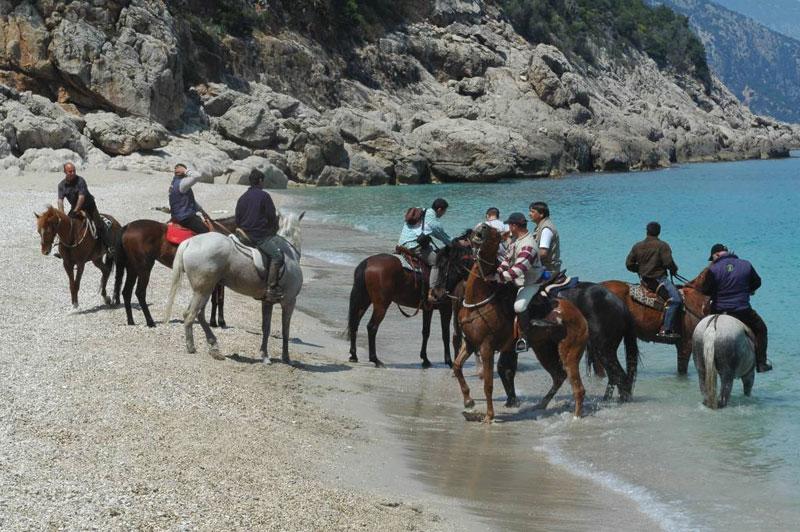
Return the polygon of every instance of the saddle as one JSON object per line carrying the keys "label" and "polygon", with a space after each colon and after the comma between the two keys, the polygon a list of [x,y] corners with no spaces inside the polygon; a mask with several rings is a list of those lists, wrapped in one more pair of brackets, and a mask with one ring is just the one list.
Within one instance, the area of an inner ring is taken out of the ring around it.
{"label": "saddle", "polygon": [[430,270],[430,266],[413,251],[403,246],[398,245],[395,249],[395,255],[398,255],[404,269],[412,272],[426,280],[429,278]]}
{"label": "saddle", "polygon": [[177,245],[197,234],[195,232],[175,222],[171,221],[167,223],[166,240],[170,243]]}
{"label": "saddle", "polygon": [[252,258],[255,267],[260,277],[266,278],[268,261],[265,258],[260,250],[254,246],[251,240],[244,233],[237,229],[237,234],[231,234],[229,237],[238,251]]}
{"label": "saddle", "polygon": [[629,283],[629,294],[634,301],[644,306],[660,311],[664,311],[666,306],[666,302],[669,297],[662,285],[654,286],[649,286],[644,280],[639,284],[635,284]]}
{"label": "saddle", "polygon": [[557,297],[560,292],[569,289],[574,288],[579,284],[579,277],[570,277],[566,275],[566,270],[563,270],[555,275],[541,286],[540,291],[543,295],[549,299]]}

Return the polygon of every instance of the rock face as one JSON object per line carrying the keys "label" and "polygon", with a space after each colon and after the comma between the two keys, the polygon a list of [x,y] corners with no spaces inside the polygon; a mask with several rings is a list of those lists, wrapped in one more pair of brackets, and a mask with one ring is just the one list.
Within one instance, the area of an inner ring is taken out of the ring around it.
{"label": "rock face", "polygon": [[[340,53],[329,43],[318,42],[313,26],[302,34],[287,27],[274,34],[256,30],[244,37],[211,35],[184,11],[191,3],[158,0],[0,1],[0,169],[9,172],[58,166],[67,159],[118,169],[169,173],[178,161],[199,170],[207,182],[246,184],[252,175],[265,175],[268,187],[285,187],[289,181],[327,186],[420,183],[542,177],[577,171],[610,171],[664,167],[676,162],[786,156],[800,141],[796,128],[751,113],[716,79],[709,89],[690,77],[660,70],[654,61],[620,41],[610,45],[627,49],[625,61],[616,60],[599,44],[591,66],[549,45],[528,43],[514,31],[495,3],[471,0],[398,1],[397,8],[415,8],[414,17]],[[324,23],[311,15],[309,25]]]}

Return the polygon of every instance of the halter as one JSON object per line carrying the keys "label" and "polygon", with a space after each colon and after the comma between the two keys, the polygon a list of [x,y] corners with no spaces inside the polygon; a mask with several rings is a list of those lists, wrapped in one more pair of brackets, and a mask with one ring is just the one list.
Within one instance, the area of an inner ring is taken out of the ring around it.
{"label": "halter", "polygon": [[[73,249],[76,248],[82,244],[89,232],[89,224],[87,219],[84,224],[84,229],[83,234],[76,243],[70,244],[64,242],[58,230],[62,221],[60,216],[57,215],[57,222],[55,225],[55,235],[51,244],[51,249],[56,246],[62,246],[69,249]],[[68,217],[70,225],[68,234],[72,236],[73,228],[73,218]]]}

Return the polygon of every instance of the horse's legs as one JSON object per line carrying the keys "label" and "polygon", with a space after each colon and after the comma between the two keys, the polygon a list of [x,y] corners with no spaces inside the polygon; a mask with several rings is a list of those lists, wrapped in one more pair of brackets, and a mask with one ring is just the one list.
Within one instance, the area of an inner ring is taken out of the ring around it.
{"label": "horse's legs", "polygon": [[449,340],[449,329],[452,313],[452,306],[449,304],[442,304],[439,310],[443,344],[444,344],[444,361],[447,366],[451,368],[453,364],[451,356]]}
{"label": "horse's legs", "polygon": [[562,385],[567,376],[562,365],[558,355],[557,348],[548,342],[534,344],[534,351],[541,365],[550,375],[552,380],[552,384],[550,389],[534,408],[544,410]]}
{"label": "horse's legs", "polygon": [[78,300],[77,298],[83,273],[85,267],[85,263],[78,263],[76,266],[75,278],[75,282],[74,284],[75,288],[74,301],[74,305],[77,309],[78,304]]}
{"label": "horse's legs", "polygon": [[358,362],[356,342],[357,340],[358,327],[366,311],[371,303],[369,303],[362,308],[350,309],[349,312],[350,316],[348,320],[348,332],[350,340],[350,352],[349,362]]}
{"label": "horse's legs", "polygon": [[205,310],[210,294],[203,297],[203,302],[197,315],[197,319],[206,337],[207,342],[209,345],[209,355],[216,360],[223,360],[226,358],[220,354],[217,339],[205,318]]}
{"label": "horse's legs", "polygon": [[756,371],[752,370],[746,374],[742,377],[743,391],[744,395],[750,397],[754,383],[755,373]]}
{"label": "horse's legs", "polygon": [[224,315],[224,286],[220,283],[213,290],[211,298],[211,310],[209,323],[211,327],[218,327],[225,328],[226,326]]}
{"label": "horse's legs", "polygon": [[430,334],[430,329],[433,311],[427,309],[423,309],[422,344],[420,353],[420,357],[422,360],[422,368],[429,368],[431,364],[427,356],[427,345]]}
{"label": "horse's legs", "polygon": [[[631,394],[631,384],[625,371],[621,365],[617,357],[617,353],[619,345],[619,341],[615,342],[604,342],[597,351],[598,351],[600,362],[605,369],[608,377],[608,384],[618,387],[619,393],[619,400],[623,402],[630,400]],[[607,388],[605,400],[610,399],[613,394],[613,387],[611,391],[609,395],[609,389]]]}
{"label": "horse's legs", "polygon": [[74,265],[69,261],[65,259],[62,263],[69,280],[69,288],[71,296],[71,301],[74,308],[78,308],[77,293],[75,284],[74,273]]}
{"label": "horse's legs", "polygon": [[269,364],[271,363],[268,350],[268,343],[271,332],[271,321],[274,304],[266,301],[267,300],[262,300],[262,340],[259,355],[261,356],[263,364]]}
{"label": "horse's legs", "polygon": [[151,315],[147,304],[146,297],[147,288],[149,284],[149,277],[153,264],[147,264],[141,271],[136,286],[136,294],[137,300],[143,313],[148,327],[155,327],[155,323]]}
{"label": "horse's legs", "polygon": [[375,302],[373,305],[373,312],[367,326],[368,333],[369,353],[369,360],[374,363],[376,367],[384,367],[383,363],[378,358],[376,354],[376,338],[378,329],[385,316],[388,306],[388,305],[382,302]]}
{"label": "horse's legs", "polygon": [[721,389],[720,399],[718,403],[718,408],[724,408],[728,403],[731,395],[733,382],[733,375],[730,371],[723,372],[725,373],[720,373]]}
{"label": "horse's legs", "polygon": [[131,301],[134,285],[136,284],[138,277],[138,273],[134,272],[130,266],[126,266],[127,273],[122,291],[123,298],[127,319],[127,325],[135,325],[132,312]]}
{"label": "horse's legs", "polygon": [[497,364],[497,370],[507,395],[506,407],[518,407],[520,402],[516,395],[515,388],[515,375],[517,371],[518,361],[518,355],[515,351],[501,352]]}
{"label": "horse's legs", "polygon": [[195,291],[184,314],[184,318],[185,340],[188,353],[195,353],[196,351],[193,333],[193,326],[194,320],[198,317],[198,313],[203,311],[208,298],[208,296],[205,296]]}
{"label": "horse's legs", "polygon": [[290,324],[295,305],[295,301],[293,300],[290,302],[286,302],[282,303],[282,317],[281,315],[282,323],[282,361],[285,363],[290,363],[289,349],[290,329]]}
{"label": "horse's legs", "polygon": [[107,294],[106,288],[108,280],[110,276],[111,270],[111,263],[107,264],[103,263],[102,257],[97,257],[99,258],[92,259],[93,264],[101,271],[100,293],[106,305],[111,305],[111,300]]}
{"label": "horse's legs", "polygon": [[217,316],[218,296],[217,287],[215,287],[211,295],[211,307],[210,314],[209,323],[211,327],[218,327],[217,320]]}
{"label": "horse's legs", "polygon": [[[688,338],[683,337],[676,347],[677,355],[677,373],[681,376],[686,376],[688,373],[688,368],[689,362],[692,352],[692,339],[691,336]],[[687,329],[684,325],[683,332]]]}
{"label": "horse's legs", "polygon": [[559,343],[559,356],[568,376],[573,391],[573,395],[575,402],[574,416],[577,418],[581,417],[585,390],[580,375],[580,359],[584,348],[576,342],[571,342],[569,336]]}
{"label": "horse's legs", "polygon": [[474,407],[475,402],[470,396],[470,390],[464,377],[463,372],[463,366],[470,355],[466,342],[463,342],[457,356],[453,369],[454,374],[459,383],[463,398],[463,403],[465,408],[470,408]]}
{"label": "horse's legs", "polygon": [[493,398],[492,400],[493,390],[494,353],[490,342],[485,340],[482,344],[480,350],[480,354],[483,364],[483,380],[484,392],[486,400],[487,408],[486,414],[484,418],[484,423],[490,423],[494,417]]}

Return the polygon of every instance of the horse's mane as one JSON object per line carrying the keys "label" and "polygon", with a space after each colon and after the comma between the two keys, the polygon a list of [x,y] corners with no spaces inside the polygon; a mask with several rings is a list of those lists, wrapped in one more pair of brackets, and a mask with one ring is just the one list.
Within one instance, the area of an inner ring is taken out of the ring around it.
{"label": "horse's mane", "polygon": [[279,228],[277,234],[287,240],[300,254],[301,245],[300,221],[304,215],[305,211],[298,216],[292,213],[285,214],[279,211],[278,212]]}
{"label": "horse's mane", "polygon": [[42,229],[51,219],[55,218],[59,220],[63,220],[67,215],[62,212],[52,205],[48,205],[46,209],[42,213],[37,215],[37,228]]}

